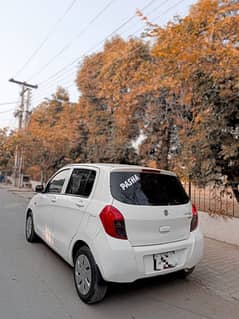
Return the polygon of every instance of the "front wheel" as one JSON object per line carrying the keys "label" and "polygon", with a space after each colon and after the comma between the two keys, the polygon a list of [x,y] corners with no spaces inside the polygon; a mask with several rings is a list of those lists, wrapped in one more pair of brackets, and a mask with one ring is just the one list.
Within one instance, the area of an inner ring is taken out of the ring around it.
{"label": "front wheel", "polygon": [[25,233],[26,239],[27,241],[32,243],[37,241],[38,239],[38,237],[36,233],[35,234],[33,219],[32,213],[31,212],[27,214],[25,228]]}
{"label": "front wheel", "polygon": [[107,291],[107,283],[103,280],[95,262],[94,258],[90,250],[87,246],[83,246],[78,250],[74,259],[74,280],[77,292],[82,301],[88,304],[96,303],[100,301],[104,298]]}

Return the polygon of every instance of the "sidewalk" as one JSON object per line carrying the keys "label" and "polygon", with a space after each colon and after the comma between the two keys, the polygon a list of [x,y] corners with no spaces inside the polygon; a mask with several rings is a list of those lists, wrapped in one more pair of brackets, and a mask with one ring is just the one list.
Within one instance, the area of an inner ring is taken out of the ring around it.
{"label": "sidewalk", "polygon": [[192,275],[189,278],[189,280],[193,280],[199,284],[199,285],[209,289],[210,290],[228,300],[234,299],[239,302],[239,247],[235,246],[211,239],[205,237],[205,245],[204,256],[202,260],[196,268]]}
{"label": "sidewalk", "polygon": [[30,200],[33,196],[35,193],[31,190],[33,189],[19,188],[18,188],[12,185],[0,184],[0,188],[7,190],[7,191],[12,193],[18,196],[27,200]]}

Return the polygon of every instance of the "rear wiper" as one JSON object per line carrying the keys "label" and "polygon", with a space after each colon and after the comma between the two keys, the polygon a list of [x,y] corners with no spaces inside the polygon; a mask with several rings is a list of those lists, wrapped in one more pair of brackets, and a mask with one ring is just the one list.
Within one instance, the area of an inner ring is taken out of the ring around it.
{"label": "rear wiper", "polygon": [[176,200],[174,200],[169,202],[168,201],[168,205],[179,204],[185,203],[184,202]]}

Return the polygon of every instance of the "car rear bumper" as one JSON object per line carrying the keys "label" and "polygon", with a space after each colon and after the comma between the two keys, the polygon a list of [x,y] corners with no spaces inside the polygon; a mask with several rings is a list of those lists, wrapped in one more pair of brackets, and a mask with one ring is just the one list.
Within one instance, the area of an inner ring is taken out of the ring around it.
{"label": "car rear bumper", "polygon": [[[186,240],[165,244],[157,245],[133,247],[130,244],[127,240],[118,240],[102,234],[98,235],[95,242],[95,258],[103,277],[106,281],[119,282],[132,282],[138,279],[162,275],[178,271],[182,269],[194,267],[199,262],[203,255],[203,237],[199,229],[197,229],[191,233],[189,238]],[[178,265],[173,268],[166,269],[158,271],[154,271],[154,260],[153,256],[156,254],[165,253],[171,251],[178,252],[180,256]]]}

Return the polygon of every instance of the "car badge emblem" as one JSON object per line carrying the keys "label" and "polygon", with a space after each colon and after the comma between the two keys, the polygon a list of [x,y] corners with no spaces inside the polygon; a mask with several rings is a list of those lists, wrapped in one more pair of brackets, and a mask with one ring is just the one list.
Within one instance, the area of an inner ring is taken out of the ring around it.
{"label": "car badge emblem", "polygon": [[168,210],[165,209],[164,211],[164,215],[167,216],[168,216]]}

